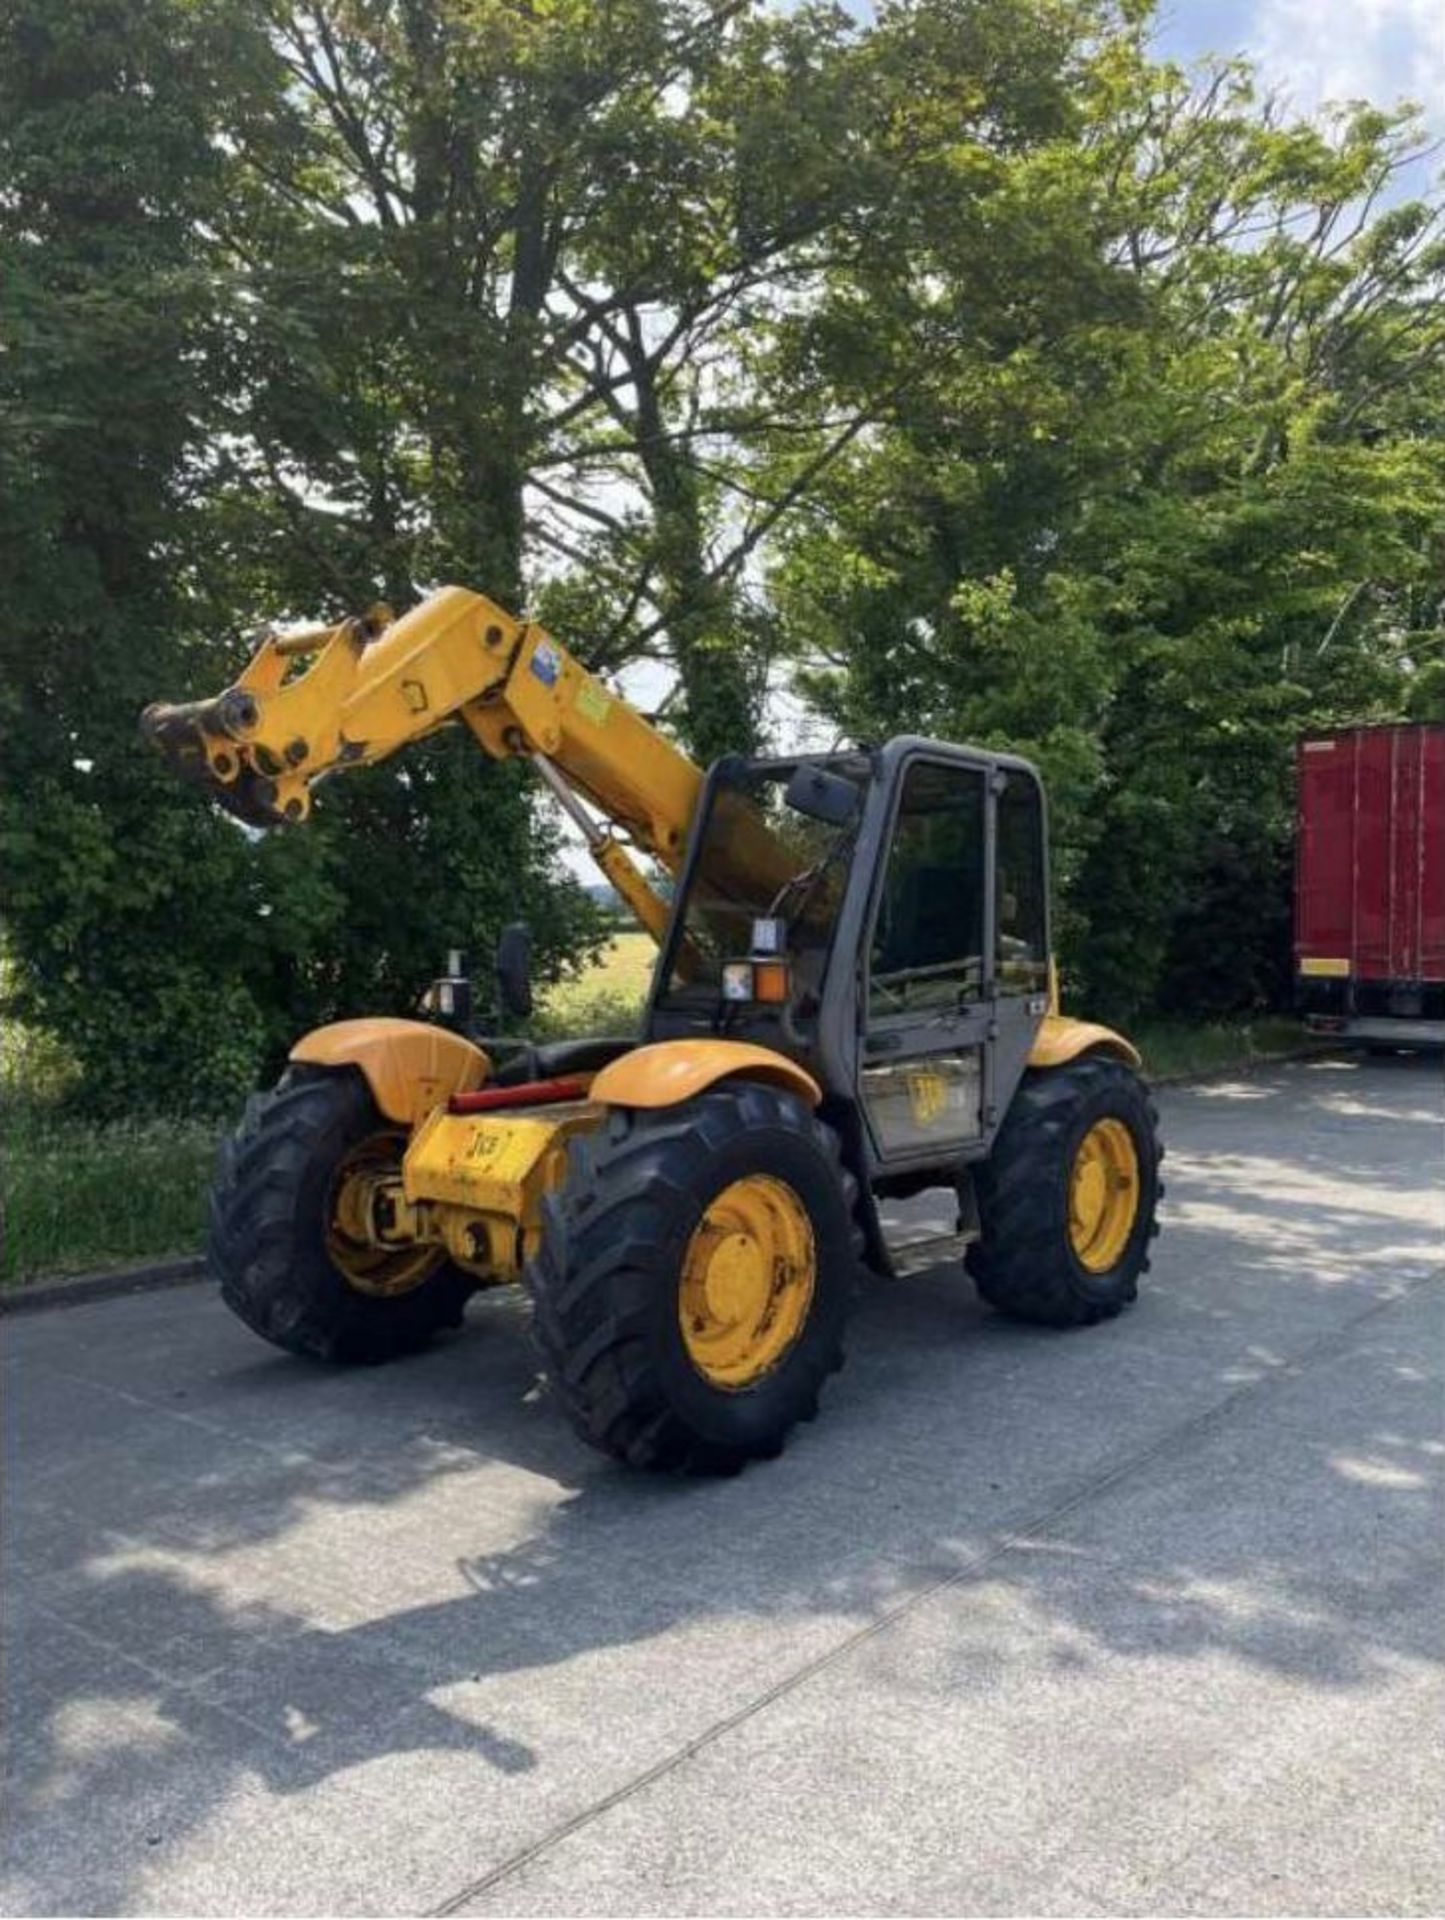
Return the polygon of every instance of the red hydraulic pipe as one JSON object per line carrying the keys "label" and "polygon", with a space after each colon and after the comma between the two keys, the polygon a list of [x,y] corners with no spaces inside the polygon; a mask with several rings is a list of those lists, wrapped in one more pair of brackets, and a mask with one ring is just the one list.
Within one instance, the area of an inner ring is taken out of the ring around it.
{"label": "red hydraulic pipe", "polygon": [[492,1087],[454,1094],[448,1104],[448,1110],[455,1114],[484,1112],[580,1099],[585,1097],[589,1082],[577,1076],[525,1082],[514,1086]]}

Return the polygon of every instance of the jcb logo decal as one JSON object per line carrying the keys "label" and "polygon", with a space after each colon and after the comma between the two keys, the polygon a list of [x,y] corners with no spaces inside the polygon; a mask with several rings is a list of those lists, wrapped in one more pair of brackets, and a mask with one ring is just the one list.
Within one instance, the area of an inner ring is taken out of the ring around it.
{"label": "jcb logo decal", "polygon": [[930,1126],[939,1119],[947,1107],[949,1090],[946,1078],[936,1071],[917,1070],[908,1073],[907,1082],[910,1110],[915,1124],[921,1127]]}

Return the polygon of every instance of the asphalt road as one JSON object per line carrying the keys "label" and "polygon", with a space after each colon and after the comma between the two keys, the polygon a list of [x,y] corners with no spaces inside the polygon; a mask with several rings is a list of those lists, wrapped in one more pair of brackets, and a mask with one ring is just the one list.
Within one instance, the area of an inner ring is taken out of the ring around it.
{"label": "asphalt road", "polygon": [[198,1286],[29,1316],[7,1323],[5,1904],[12,1913],[1430,1912],[1444,1905],[1438,1478],[1445,1155],[1439,1063],[1314,1063],[1165,1095],[1167,1226],[1140,1306],[1114,1326],[1057,1336],[985,1314],[956,1270],[875,1290],[857,1310],[849,1366],[782,1460],[721,1484],[639,1480],[586,1453],[541,1400],[515,1302],[485,1300],[449,1345],[393,1369],[333,1375],[271,1353]]}

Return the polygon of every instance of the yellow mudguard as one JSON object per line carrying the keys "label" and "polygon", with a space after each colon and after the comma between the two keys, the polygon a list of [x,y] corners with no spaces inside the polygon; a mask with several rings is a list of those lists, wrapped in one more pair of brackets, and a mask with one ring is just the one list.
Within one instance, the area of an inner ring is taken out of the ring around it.
{"label": "yellow mudguard", "polygon": [[591,1083],[590,1099],[605,1105],[639,1108],[662,1108],[690,1099],[723,1079],[735,1077],[756,1080],[796,1095],[815,1108],[823,1097],[817,1081],[799,1065],[772,1049],[744,1042],[723,1040],[674,1040],[640,1046],[602,1069]]}
{"label": "yellow mudguard", "polygon": [[293,1062],[336,1068],[352,1066],[363,1072],[381,1114],[403,1126],[412,1127],[453,1094],[479,1088],[490,1075],[490,1060],[482,1050],[464,1038],[436,1025],[398,1018],[372,1017],[341,1021],[313,1030],[294,1045],[289,1056]]}
{"label": "yellow mudguard", "polygon": [[1137,1069],[1142,1065],[1142,1056],[1129,1041],[1113,1030],[1099,1024],[1077,1020],[1051,1012],[1041,1024],[1028,1057],[1028,1066],[1035,1068],[1059,1067],[1088,1052],[1105,1052],[1123,1060]]}

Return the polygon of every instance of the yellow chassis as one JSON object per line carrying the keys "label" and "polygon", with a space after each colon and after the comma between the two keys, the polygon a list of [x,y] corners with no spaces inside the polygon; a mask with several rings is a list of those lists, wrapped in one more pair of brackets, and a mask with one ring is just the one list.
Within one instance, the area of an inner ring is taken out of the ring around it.
{"label": "yellow chassis", "polygon": [[535,1246],[542,1198],[564,1178],[568,1142],[598,1125],[610,1107],[657,1107],[677,1104],[725,1078],[746,1077],[781,1086],[816,1106],[822,1091],[806,1070],[769,1049],[742,1042],[703,1040],[640,1046],[592,1077],[585,1100],[469,1113],[450,1110],[452,1096],[482,1089],[492,1065],[482,1048],[444,1029],[409,1020],[375,1018],[344,1021],[313,1031],[291,1050],[296,1064],[361,1071],[383,1118],[411,1132],[399,1174],[366,1173],[336,1198],[349,1237],[388,1249],[421,1244],[441,1244],[458,1264],[492,1282],[516,1281]]}
{"label": "yellow chassis", "polygon": [[[492,1067],[484,1050],[456,1034],[420,1022],[377,1018],[345,1021],[316,1030],[297,1043],[290,1057],[299,1064],[362,1072],[382,1117],[411,1134],[398,1172],[366,1172],[341,1192],[336,1204],[349,1238],[383,1249],[436,1244],[464,1269],[493,1284],[516,1281],[536,1248],[543,1197],[563,1182],[570,1141],[600,1125],[609,1109],[675,1106],[724,1079],[750,1078],[781,1087],[816,1107],[822,1095],[816,1080],[796,1063],[765,1047],[727,1040],[681,1040],[640,1046],[592,1076],[584,1099],[479,1112],[451,1111],[452,1097],[484,1089]],[[1110,1050],[1139,1063],[1131,1046],[1109,1029],[1051,1014],[1042,1024],[1029,1062],[1037,1067],[1057,1066],[1087,1050]]]}

